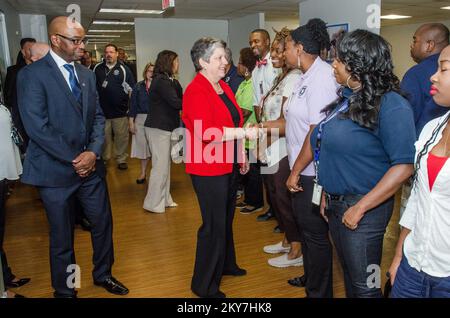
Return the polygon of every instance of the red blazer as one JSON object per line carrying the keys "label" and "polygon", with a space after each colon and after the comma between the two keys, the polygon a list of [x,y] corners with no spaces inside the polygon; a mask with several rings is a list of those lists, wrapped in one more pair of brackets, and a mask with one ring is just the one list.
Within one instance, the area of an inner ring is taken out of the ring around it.
{"label": "red blazer", "polygon": [[[183,97],[182,108],[182,119],[186,127],[186,153],[185,164],[187,173],[202,176],[210,176],[223,175],[232,172],[233,167],[234,141],[222,142],[223,127],[235,127],[230,113],[228,109],[209,81],[199,72],[188,86]],[[243,118],[242,111],[238,105],[231,89],[225,82],[219,81],[220,85],[224,92],[233,103],[238,111],[240,118],[239,127],[243,127]],[[238,149],[242,149],[242,143],[238,141]]]}

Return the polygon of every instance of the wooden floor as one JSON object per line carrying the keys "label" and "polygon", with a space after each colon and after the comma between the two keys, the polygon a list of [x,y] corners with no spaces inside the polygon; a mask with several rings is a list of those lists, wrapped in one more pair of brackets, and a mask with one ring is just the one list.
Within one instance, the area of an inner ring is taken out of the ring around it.
{"label": "wooden floor", "polygon": [[[141,208],[146,191],[146,185],[137,185],[135,180],[138,175],[139,164],[138,160],[129,160],[129,170],[121,171],[111,164],[108,169],[108,182],[113,211],[115,260],[113,275],[125,284],[130,290],[128,297],[182,297],[195,297],[190,290],[190,283],[195,255],[196,233],[201,222],[198,204],[188,175],[184,174],[184,165],[172,165],[172,196],[180,207],[169,209],[163,214],[148,213]],[[29,297],[52,297],[52,291],[49,266],[48,226],[44,211],[35,189],[18,183],[7,203],[7,214],[5,248],[10,265],[17,277],[32,277],[31,282],[15,291]],[[276,221],[257,222],[256,217],[260,212],[249,215],[235,214],[234,233],[238,264],[247,270],[248,274],[242,277],[223,277],[221,288],[229,297],[258,298],[281,297],[292,298],[305,296],[304,289],[293,287],[287,284],[287,279],[303,274],[303,267],[293,267],[282,269],[272,267],[267,264],[267,260],[274,255],[265,254],[262,250],[264,245],[276,243],[283,239],[283,234],[272,233]],[[78,297],[117,297],[94,285],[92,281],[92,251],[89,233],[77,228],[75,232],[75,245],[77,262],[81,269],[81,286]],[[386,272],[392,258],[398,234],[398,207],[395,212],[385,236],[382,273]],[[342,272],[335,254],[334,261],[334,297],[345,297]]]}

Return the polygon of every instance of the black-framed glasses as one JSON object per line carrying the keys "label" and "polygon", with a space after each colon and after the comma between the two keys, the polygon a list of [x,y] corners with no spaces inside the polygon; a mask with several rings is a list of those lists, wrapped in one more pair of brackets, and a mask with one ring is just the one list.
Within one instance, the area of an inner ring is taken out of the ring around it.
{"label": "black-framed glasses", "polygon": [[86,45],[87,44],[89,39],[85,37],[85,38],[80,39],[70,38],[60,34],[56,34],[56,35],[61,37],[72,42],[75,45],[81,45],[82,43]]}

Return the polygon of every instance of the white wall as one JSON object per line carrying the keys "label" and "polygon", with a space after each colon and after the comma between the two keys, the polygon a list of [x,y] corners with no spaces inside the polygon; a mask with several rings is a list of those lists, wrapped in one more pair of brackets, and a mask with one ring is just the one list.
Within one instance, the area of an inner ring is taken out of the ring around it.
{"label": "white wall", "polygon": [[264,28],[264,19],[265,21],[264,13],[257,13],[242,17],[229,20],[228,35],[229,42],[228,44],[232,51],[234,63],[237,64],[239,57],[239,53],[242,48],[249,46],[249,35],[252,30],[259,28]]}
{"label": "white wall", "polygon": [[137,66],[137,73],[142,74],[145,64],[150,61],[155,62],[158,53],[165,49],[171,50],[175,52],[179,55],[180,62],[179,79],[181,84],[185,89],[196,73],[190,56],[190,51],[195,41],[204,36],[211,36],[216,37],[228,42],[228,21],[224,20],[177,19],[167,19],[135,18],[135,35]]}
{"label": "white wall", "polygon": [[18,12],[9,4],[7,0],[0,0],[0,10],[4,12],[6,25],[8,36],[9,47],[11,59],[12,59],[11,64],[15,64],[17,55],[20,49],[20,41],[21,37],[19,16]]}
{"label": "white wall", "polygon": [[[367,13],[367,7],[374,4],[379,6],[381,9],[381,0],[338,0],[340,1],[332,0],[305,0],[299,3],[299,14],[301,23],[305,25],[310,18],[320,18],[328,24],[334,24],[349,23],[350,30],[361,29],[367,29],[375,33],[379,33],[379,28],[373,28],[369,27],[367,22],[370,14],[372,13]],[[379,16],[377,20],[379,21]]]}
{"label": "white wall", "polygon": [[[392,46],[393,54],[393,59],[395,68],[395,72],[397,76],[401,79],[409,68],[416,64],[415,63],[410,56],[410,45],[412,41],[412,37],[421,24],[408,24],[410,25],[405,25],[385,27],[381,27],[381,34],[385,39],[389,41]],[[450,20],[445,21],[437,21],[444,24],[450,28]]]}
{"label": "white wall", "polygon": [[28,37],[35,38],[39,42],[43,42],[48,43],[47,24],[46,15],[20,14],[20,23],[21,27],[22,37]]}

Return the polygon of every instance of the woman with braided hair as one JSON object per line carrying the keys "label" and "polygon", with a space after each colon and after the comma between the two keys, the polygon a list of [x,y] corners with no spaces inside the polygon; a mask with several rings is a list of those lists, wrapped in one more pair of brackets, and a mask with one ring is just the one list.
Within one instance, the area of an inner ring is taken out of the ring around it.
{"label": "woman with braided hair", "polygon": [[[269,265],[277,267],[302,266],[303,262],[300,233],[293,213],[290,194],[284,184],[290,172],[285,135],[285,119],[283,113],[283,108],[288,99],[292,95],[294,87],[300,79],[300,70],[294,66],[286,63],[284,53],[287,39],[292,31],[285,27],[281,31],[277,31],[270,50],[272,64],[274,68],[282,70],[269,91],[264,95],[260,104],[260,117],[262,121],[258,127],[263,128],[268,134],[266,142],[259,143],[268,145],[260,148],[259,159],[267,165],[262,170],[267,192],[281,230],[286,233],[283,241],[264,247],[264,252],[271,254],[283,254],[268,260]],[[271,132],[277,132],[278,136],[271,135]]]}
{"label": "woman with braided hair", "polygon": [[[450,111],[443,116],[433,120],[424,127],[416,144],[416,152],[415,171],[412,192],[405,210],[400,221],[402,229],[394,258],[389,271],[392,287],[391,298],[450,298],[450,187],[450,164],[448,159],[450,155]],[[430,94],[438,105],[450,108],[450,45],[441,52],[438,62],[438,70],[431,78],[432,85]]]}

